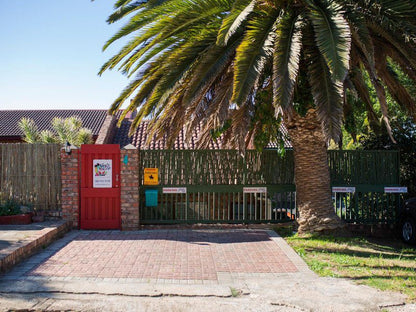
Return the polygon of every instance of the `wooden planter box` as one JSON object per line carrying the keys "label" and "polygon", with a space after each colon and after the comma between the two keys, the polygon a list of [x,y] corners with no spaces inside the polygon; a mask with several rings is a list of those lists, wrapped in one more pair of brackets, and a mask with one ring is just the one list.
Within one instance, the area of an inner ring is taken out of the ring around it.
{"label": "wooden planter box", "polygon": [[28,213],[24,214],[15,215],[7,216],[0,216],[0,224],[3,225],[17,225],[28,224],[32,223],[32,213]]}

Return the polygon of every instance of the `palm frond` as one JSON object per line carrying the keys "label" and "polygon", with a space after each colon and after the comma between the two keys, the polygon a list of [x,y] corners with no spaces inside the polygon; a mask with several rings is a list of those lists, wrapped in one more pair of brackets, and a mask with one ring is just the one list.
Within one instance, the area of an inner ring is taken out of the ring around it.
{"label": "palm frond", "polygon": [[416,12],[416,6],[414,0],[403,0],[399,1],[389,0],[380,0],[377,5],[373,4],[372,1],[365,1],[364,5],[362,6],[364,15],[369,23],[373,23],[390,32],[397,34],[399,38],[407,42],[416,40],[416,25],[414,17]]}
{"label": "palm frond", "polygon": [[410,42],[405,42],[405,39],[400,37],[400,35],[385,29],[374,23],[369,23],[370,30],[374,33],[374,37],[379,37],[383,38],[383,41],[387,42],[391,45],[411,64],[412,68],[416,68],[416,46]]}
{"label": "palm frond", "polygon": [[367,113],[367,116],[370,123],[370,126],[375,124],[379,124],[378,118],[373,108],[372,103],[367,85],[364,80],[361,70],[355,67],[351,71],[348,78],[354,86],[355,89],[359,98],[364,102]]}
{"label": "palm frond", "polygon": [[133,51],[139,46],[142,48],[146,45],[138,40],[135,40],[138,38],[134,38],[128,42],[125,46],[123,46],[121,50],[102,65],[98,73],[101,76],[106,70],[115,68],[123,58],[130,54]]}
{"label": "palm frond", "polygon": [[344,80],[349,67],[349,56],[351,37],[350,31],[348,23],[343,16],[344,12],[341,5],[332,0],[305,0],[309,5],[309,12],[308,16],[312,22],[315,34],[316,45],[317,45],[324,58],[331,73],[335,80],[340,81]]}
{"label": "palm frond", "polygon": [[48,130],[44,130],[40,132],[40,141],[43,143],[59,143],[55,137],[52,131]]}
{"label": "palm frond", "polygon": [[363,15],[355,11],[358,11],[354,8],[347,7],[348,20],[350,25],[351,33],[351,46],[354,46],[362,51],[362,57],[365,57],[370,67],[374,70],[374,44],[369,30],[367,26],[366,21]]}
{"label": "palm frond", "polygon": [[191,140],[192,130],[202,124],[201,132],[206,134],[201,137],[197,143],[199,148],[208,147],[212,139],[211,131],[223,126],[226,121],[229,117],[230,103],[233,85],[233,75],[231,71],[225,70],[219,77],[218,81],[216,81],[212,90],[212,96],[204,101],[197,104],[206,104],[204,105],[197,105],[194,110],[187,114],[187,120],[188,130],[186,134],[187,141]]}
{"label": "palm frond", "polygon": [[300,56],[301,48],[302,44],[301,39],[301,21],[297,15],[293,14],[286,14],[278,23],[276,34],[277,34],[277,39],[275,42],[275,47],[273,59],[273,79],[274,89],[273,103],[275,107],[282,107],[287,113],[292,103],[293,95],[299,68]]}
{"label": "palm frond", "polygon": [[234,78],[234,86],[233,90],[232,101],[238,105],[242,105],[247,99],[263,70],[266,59],[272,56],[274,47],[275,33],[274,24],[276,20],[277,16],[273,14],[265,15],[260,18],[252,19],[249,24],[245,35],[242,42],[236,50]]}
{"label": "palm frond", "polygon": [[207,90],[218,77],[221,77],[221,73],[230,63],[235,53],[235,49],[239,44],[241,40],[235,40],[225,47],[214,45],[205,51],[204,54],[197,63],[193,71],[193,74],[190,80],[187,84],[187,88],[184,97],[184,101],[191,102],[195,100],[195,98],[200,98],[206,94]]}
{"label": "palm frond", "polygon": [[[151,60],[154,57],[160,53],[166,52],[168,54],[172,50],[179,47],[179,44],[177,44],[177,38],[168,38],[160,42],[147,45],[145,48],[135,53],[124,62],[121,66],[123,69],[123,73],[127,74],[128,79],[129,78],[144,66],[148,64]],[[163,56],[160,58],[164,58]]]}
{"label": "palm frond", "polygon": [[111,24],[118,21],[123,18],[132,13],[142,8],[147,1],[143,0],[144,1],[136,1],[133,3],[115,7],[116,10],[107,18],[107,23]]}
{"label": "palm frond", "polygon": [[416,117],[416,105],[414,101],[411,96],[406,89],[398,80],[395,73],[387,63],[387,59],[384,51],[378,50],[376,61],[376,66],[378,77],[382,80],[384,84],[387,88],[389,92],[401,107],[405,109],[411,116]]}
{"label": "palm frond", "polygon": [[331,138],[338,142],[341,132],[341,126],[343,114],[342,103],[343,105],[343,85],[341,80],[337,80],[332,74],[323,55],[321,53],[318,47],[315,46],[312,40],[313,35],[308,33],[309,34],[305,34],[305,54],[307,55],[308,71],[308,77],[311,88],[311,92],[313,97],[316,108],[318,120],[321,122],[323,130],[328,140]]}
{"label": "palm frond", "polygon": [[[142,75],[138,76],[136,80],[134,80],[126,87],[115,101],[111,105],[109,111],[110,114],[114,114],[131,95],[139,88],[138,94],[137,92],[136,98],[138,98],[137,103],[140,104],[148,93],[149,87],[152,89],[159,80],[161,79],[162,75],[160,68],[153,66],[154,67],[149,66],[148,71]],[[145,90],[144,96],[142,90]]]}
{"label": "palm frond", "polygon": [[250,13],[253,12],[256,2],[256,0],[236,0],[232,8],[230,13],[223,19],[221,27],[218,33],[217,42],[218,45],[227,45],[228,41],[243,25]]}
{"label": "palm frond", "polygon": [[40,138],[40,134],[38,128],[33,119],[26,118],[22,118],[18,123],[18,125],[23,134],[24,135],[23,140],[28,143],[35,143],[39,142]]}
{"label": "palm frond", "polygon": [[92,136],[92,132],[90,129],[84,128],[79,129],[79,130],[77,134],[76,141],[76,146],[80,146],[83,144],[92,144],[93,142]]}

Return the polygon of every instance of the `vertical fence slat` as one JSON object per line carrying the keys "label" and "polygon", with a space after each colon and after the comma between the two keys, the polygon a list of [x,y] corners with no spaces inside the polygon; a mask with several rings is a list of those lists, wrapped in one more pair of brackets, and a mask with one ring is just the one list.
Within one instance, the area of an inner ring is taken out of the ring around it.
{"label": "vertical fence slat", "polygon": [[1,180],[0,185],[0,192],[2,195],[2,201],[12,198],[20,203],[24,205],[31,205],[36,211],[59,211],[61,208],[61,181],[60,146],[56,144],[0,144],[0,176]]}
{"label": "vertical fence slat", "polygon": [[[172,217],[187,221],[197,220],[204,221],[261,221],[265,219],[276,221],[298,214],[294,191],[274,191],[255,195],[242,193],[242,186],[262,186],[271,187],[277,190],[276,186],[294,186],[294,162],[293,151],[288,150],[284,156],[279,156],[276,150],[265,150],[261,153],[256,151],[247,151],[243,157],[236,150],[150,150],[140,152],[140,180],[145,167],[158,167],[160,174],[160,187],[192,187],[193,191],[180,200],[172,196],[166,197],[164,202],[165,212],[168,207],[172,209]],[[328,151],[328,160],[332,186],[357,186],[356,194],[337,194],[334,203],[334,208],[341,217],[349,222],[379,222],[392,219],[394,213],[393,204],[385,202],[391,197],[382,195],[381,185],[398,185],[398,153],[390,151]],[[235,186],[227,193],[223,187],[220,191],[217,186]],[[162,213],[167,221],[169,213]],[[241,187],[241,191],[237,191],[237,187]]]}

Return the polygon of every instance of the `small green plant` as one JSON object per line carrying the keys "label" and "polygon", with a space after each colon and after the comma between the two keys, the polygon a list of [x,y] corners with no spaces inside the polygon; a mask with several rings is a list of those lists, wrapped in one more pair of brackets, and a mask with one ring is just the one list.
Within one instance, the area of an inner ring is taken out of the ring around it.
{"label": "small green plant", "polygon": [[15,215],[20,214],[20,206],[18,202],[12,199],[8,199],[3,205],[0,205],[0,216],[4,216]]}
{"label": "small green plant", "polygon": [[238,297],[242,294],[241,290],[236,289],[232,287],[230,287],[230,289],[232,297]]}

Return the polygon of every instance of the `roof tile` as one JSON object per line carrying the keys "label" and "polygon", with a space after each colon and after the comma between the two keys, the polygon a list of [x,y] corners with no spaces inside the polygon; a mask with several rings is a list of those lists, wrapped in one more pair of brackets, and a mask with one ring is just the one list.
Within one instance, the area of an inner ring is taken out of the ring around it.
{"label": "roof tile", "polygon": [[[23,117],[33,119],[40,131],[45,130],[52,130],[51,125],[52,119],[56,117],[65,118],[73,116],[79,116],[83,122],[83,126],[91,130],[94,136],[98,135],[98,134],[107,114],[108,110],[0,110],[0,136],[6,137],[9,136],[22,136],[23,134],[18,125],[18,123]],[[116,114],[119,115],[120,111]]]}
{"label": "roof tile", "polygon": [[[142,121],[132,136],[128,136],[129,130],[131,124],[131,120],[124,119],[117,131],[113,141],[114,144],[120,144],[121,147],[132,144],[141,150],[149,149],[154,150],[166,149],[167,145],[166,135],[157,141],[154,137],[151,141],[147,147],[146,145],[146,141],[148,137],[148,127],[149,121]],[[172,147],[172,149],[178,150],[179,149],[197,149],[197,142],[199,137],[202,133],[199,125],[193,132],[189,143],[185,143],[185,129],[181,130]],[[221,138],[214,140],[213,138],[209,145],[209,149],[223,149]],[[277,144],[271,142],[265,148],[276,148]],[[285,143],[285,147],[291,147],[290,143],[287,139]],[[283,126],[281,130],[287,132],[287,131]]]}

